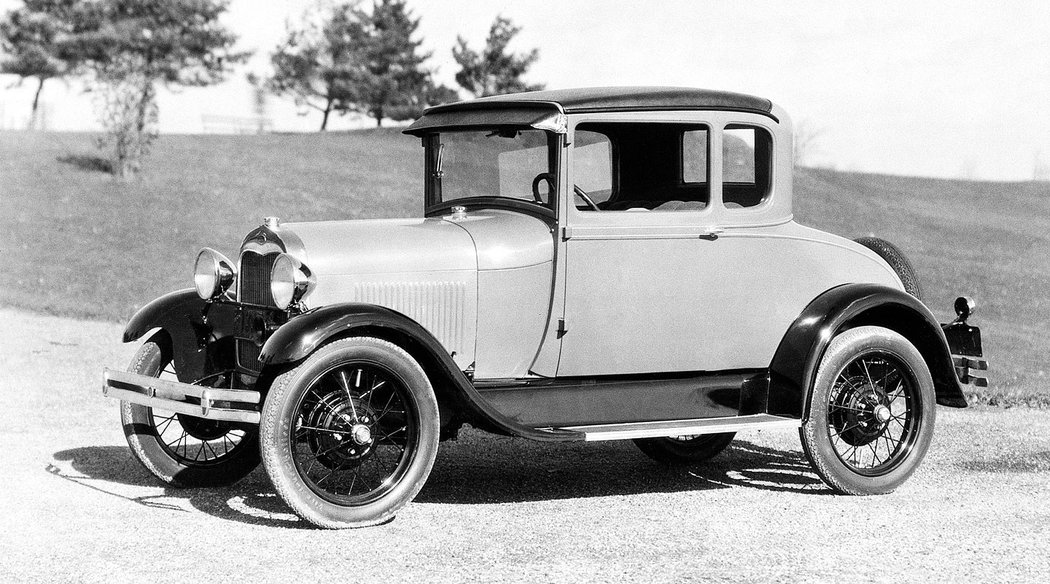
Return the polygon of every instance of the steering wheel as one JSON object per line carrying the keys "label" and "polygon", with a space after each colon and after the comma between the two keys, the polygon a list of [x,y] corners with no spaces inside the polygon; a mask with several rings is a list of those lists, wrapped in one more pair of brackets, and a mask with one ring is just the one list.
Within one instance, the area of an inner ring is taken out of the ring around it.
{"label": "steering wheel", "polygon": [[553,173],[545,172],[537,175],[532,182],[532,192],[535,203],[546,204],[542,197],[541,193],[539,191],[539,186],[542,181],[547,181],[549,189],[548,194],[554,192],[555,186]]}
{"label": "steering wheel", "polygon": [[583,189],[576,185],[574,185],[574,194],[584,200],[584,201],[592,210],[596,211],[600,211],[599,207],[598,207]]}

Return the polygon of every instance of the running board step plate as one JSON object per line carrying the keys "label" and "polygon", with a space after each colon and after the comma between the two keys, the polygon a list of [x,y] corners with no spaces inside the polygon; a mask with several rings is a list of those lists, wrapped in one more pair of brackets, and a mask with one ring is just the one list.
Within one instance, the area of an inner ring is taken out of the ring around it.
{"label": "running board step plate", "polygon": [[745,416],[615,424],[563,427],[556,429],[581,433],[586,441],[599,441],[723,433],[762,429],[782,429],[797,428],[801,426],[801,420],[764,414]]}

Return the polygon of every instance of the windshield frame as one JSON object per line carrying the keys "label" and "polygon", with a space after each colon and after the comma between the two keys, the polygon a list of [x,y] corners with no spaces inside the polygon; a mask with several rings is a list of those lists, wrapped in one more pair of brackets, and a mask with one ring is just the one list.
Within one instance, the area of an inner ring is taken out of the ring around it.
{"label": "windshield frame", "polygon": [[[468,209],[495,208],[523,212],[553,222],[557,220],[562,172],[562,153],[565,142],[565,134],[539,129],[526,125],[498,126],[442,127],[428,130],[422,137],[425,154],[424,174],[425,196],[425,217],[439,216],[449,213],[454,206],[462,206]],[[437,172],[440,149],[440,135],[444,133],[474,133],[503,132],[512,131],[542,131],[547,135],[548,153],[548,166],[554,171],[554,186],[549,197],[549,206],[531,200],[500,196],[487,196],[465,197],[440,202],[441,178]]]}

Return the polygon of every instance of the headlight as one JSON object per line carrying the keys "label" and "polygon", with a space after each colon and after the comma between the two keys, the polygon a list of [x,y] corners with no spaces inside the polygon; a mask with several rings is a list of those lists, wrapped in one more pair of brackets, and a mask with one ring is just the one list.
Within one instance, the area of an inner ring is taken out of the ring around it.
{"label": "headlight", "polygon": [[271,291],[273,299],[278,308],[285,309],[303,300],[313,290],[316,280],[313,274],[306,266],[289,254],[281,254],[276,258],[271,271]]}
{"label": "headlight", "polygon": [[204,248],[199,253],[196,260],[194,270],[194,285],[199,296],[206,300],[216,297],[226,292],[234,282],[236,274],[233,265],[230,260],[220,253],[210,248]]}

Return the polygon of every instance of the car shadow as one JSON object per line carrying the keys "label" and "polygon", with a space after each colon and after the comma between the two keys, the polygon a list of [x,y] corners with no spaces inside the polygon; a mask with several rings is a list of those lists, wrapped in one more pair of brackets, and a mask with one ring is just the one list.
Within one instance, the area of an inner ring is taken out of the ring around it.
{"label": "car shadow", "polygon": [[415,500],[426,503],[491,504],[706,490],[742,487],[772,491],[811,494],[829,494],[833,493],[816,475],[800,452],[778,451],[738,439],[725,451],[709,461],[688,466],[669,466],[649,459],[628,442],[544,444],[513,438],[488,438],[492,446],[477,444],[442,446],[430,478]]}
{"label": "car shadow", "polygon": [[[424,504],[493,504],[706,490],[736,487],[809,494],[831,494],[799,452],[779,451],[737,439],[729,449],[706,463],[682,467],[667,466],[648,459],[628,443],[544,444],[521,439],[486,436],[462,442],[443,443],[431,474],[415,501]],[[198,511],[231,521],[285,528],[310,528],[278,498],[261,467],[230,487],[193,489],[175,488],[161,484],[132,457],[128,448],[119,446],[78,447],[57,452],[45,469],[50,474],[83,487],[150,508],[182,512]]]}
{"label": "car shadow", "polygon": [[45,470],[52,475],[90,489],[146,507],[181,512],[197,511],[228,520],[251,524],[290,528],[313,528],[299,518],[277,497],[261,466],[233,486],[218,488],[176,488],[165,485],[150,474],[131,454],[126,446],[98,446],[77,448],[56,452]]}
{"label": "car shadow", "polygon": [[959,469],[969,472],[1018,473],[1029,473],[1050,472],[1050,451],[1044,451],[1031,454],[1011,454],[995,458],[980,460],[969,460],[955,463]]}

